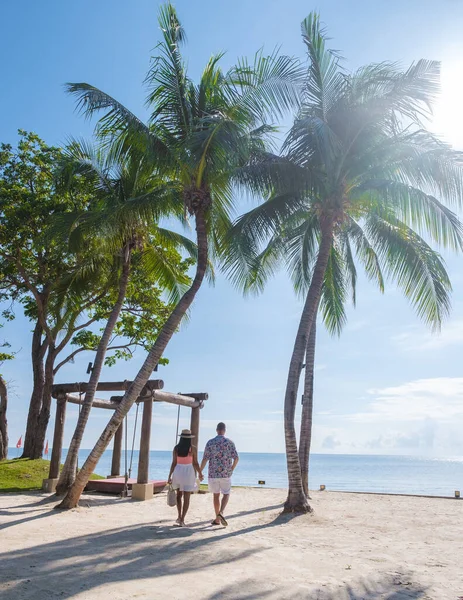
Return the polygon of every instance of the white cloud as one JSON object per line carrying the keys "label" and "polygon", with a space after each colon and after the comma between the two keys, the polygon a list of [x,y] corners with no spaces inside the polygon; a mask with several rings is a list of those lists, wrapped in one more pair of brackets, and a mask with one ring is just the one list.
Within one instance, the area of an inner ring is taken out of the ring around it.
{"label": "white cloud", "polygon": [[442,330],[438,332],[423,331],[419,326],[409,328],[408,330],[392,337],[392,341],[402,350],[406,352],[410,352],[434,350],[456,345],[463,345],[463,320],[454,320],[443,325]]}
{"label": "white cloud", "polygon": [[369,325],[369,321],[364,319],[365,320],[358,320],[350,322],[346,325],[345,330],[347,332],[356,332],[363,329],[367,326]]}
{"label": "white cloud", "polygon": [[322,449],[332,450],[341,445],[341,442],[333,435],[329,435],[324,438],[324,439],[321,446]]}
{"label": "white cloud", "polygon": [[392,421],[396,422],[413,421],[421,421],[425,419],[434,419],[441,422],[449,422],[455,419],[463,419],[463,378],[434,378],[415,380],[398,386],[379,389],[372,389],[367,392],[375,396],[375,400],[369,404],[366,411],[346,416],[350,421],[363,422]]}

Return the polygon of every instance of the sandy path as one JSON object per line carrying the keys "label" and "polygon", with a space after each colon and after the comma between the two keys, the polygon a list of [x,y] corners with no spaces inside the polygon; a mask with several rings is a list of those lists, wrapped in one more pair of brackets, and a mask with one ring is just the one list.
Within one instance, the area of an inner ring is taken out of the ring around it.
{"label": "sandy path", "polygon": [[99,597],[113,600],[167,598],[174,600],[259,599],[387,599],[423,598],[435,600],[456,600],[463,595],[463,502],[452,500],[359,495],[322,492],[313,493],[314,514],[295,518],[277,518],[284,490],[235,489],[229,506],[229,528],[210,528],[211,499],[209,495],[194,496],[189,516],[190,528],[174,528],[175,510],[167,507],[164,494],[149,502],[141,503],[101,496],[85,496],[80,509],[64,512],[50,510],[54,503],[43,494],[0,495],[0,600],[45,600],[56,598],[94,599]]}

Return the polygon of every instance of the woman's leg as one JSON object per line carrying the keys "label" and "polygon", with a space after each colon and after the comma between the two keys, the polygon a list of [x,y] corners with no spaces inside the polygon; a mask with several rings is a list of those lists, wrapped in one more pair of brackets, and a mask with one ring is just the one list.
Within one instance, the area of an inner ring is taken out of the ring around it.
{"label": "woman's leg", "polygon": [[181,522],[184,523],[185,517],[187,513],[189,508],[191,492],[184,492],[184,496],[183,509],[181,518]]}
{"label": "woman's leg", "polygon": [[180,522],[182,519],[182,490],[181,492],[179,488],[177,491],[177,503],[178,517],[177,521]]}

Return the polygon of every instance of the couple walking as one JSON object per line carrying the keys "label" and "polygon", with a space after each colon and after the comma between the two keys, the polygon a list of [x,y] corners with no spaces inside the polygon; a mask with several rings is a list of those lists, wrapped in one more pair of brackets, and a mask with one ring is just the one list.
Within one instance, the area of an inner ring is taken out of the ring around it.
{"label": "couple walking", "polygon": [[231,477],[239,459],[234,442],[225,437],[226,429],[225,423],[220,422],[217,426],[217,436],[207,442],[200,466],[198,463],[192,445],[193,436],[190,430],[183,430],[178,443],[173,450],[173,459],[167,482],[177,491],[177,502],[178,518],[176,522],[179,526],[185,526],[185,518],[189,508],[191,493],[197,491],[198,486],[196,480],[196,476],[201,482],[204,478],[202,473],[205,466],[209,461],[208,478],[208,489],[213,495],[215,518],[211,524],[228,526],[224,516],[224,512],[228,502],[231,489]]}

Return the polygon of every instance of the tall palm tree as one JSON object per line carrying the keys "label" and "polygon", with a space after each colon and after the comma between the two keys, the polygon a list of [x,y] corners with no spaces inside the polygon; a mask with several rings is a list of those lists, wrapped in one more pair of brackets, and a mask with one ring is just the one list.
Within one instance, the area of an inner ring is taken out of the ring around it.
{"label": "tall palm tree", "polygon": [[[64,494],[74,481],[79,451],[110,341],[123,307],[129,283],[131,266],[135,252],[148,278],[171,294],[171,301],[177,301],[189,281],[170,259],[168,250],[179,247],[195,254],[196,249],[189,239],[161,228],[156,224],[161,216],[169,212],[170,190],[154,176],[151,165],[135,152],[114,158],[103,150],[84,142],[75,141],[69,146],[62,170],[64,177],[79,175],[89,178],[96,191],[96,198],[90,210],[66,214],[60,222],[61,226],[71,223],[70,242],[75,251],[92,244],[96,254],[103,258],[98,261],[98,270],[94,273],[99,277],[104,266],[118,291],[115,302],[109,315],[97,348],[90,377],[77,423],[56,490],[58,495]],[[147,205],[150,211],[140,209],[140,203]]]}
{"label": "tall palm tree", "polygon": [[[285,435],[289,488],[285,511],[310,511],[303,485],[294,422],[298,386],[305,353],[326,280],[336,271],[343,272],[342,263],[351,264],[355,253],[372,279],[380,277],[377,259],[381,261],[387,275],[396,281],[422,318],[437,326],[448,312],[450,284],[441,260],[421,236],[448,247],[462,248],[461,226],[456,216],[442,201],[455,205],[461,202],[463,187],[462,156],[423,128],[423,120],[429,115],[432,102],[438,90],[439,63],[421,60],[403,72],[390,63],[369,65],[349,74],[343,69],[338,55],[326,48],[326,38],[317,15],[313,13],[302,24],[302,33],[308,55],[308,68],[300,111],[285,141],[281,163],[286,162],[292,173],[292,186],[277,187],[269,200],[243,217],[237,224],[242,233],[240,250],[232,255],[229,266],[233,276],[238,277],[243,265],[250,264],[260,255],[259,244],[280,231],[283,225],[292,232],[286,246],[290,263],[295,261],[294,272],[296,277],[305,277],[306,265],[310,270],[310,280],[290,362],[284,402]],[[280,242],[275,241],[275,245],[263,251],[271,256]],[[261,277],[251,268],[256,285],[261,285]],[[332,295],[333,309],[340,309]]]}
{"label": "tall palm tree", "polygon": [[270,177],[267,169],[244,169],[256,164],[266,152],[272,128],[267,123],[298,102],[297,85],[301,71],[297,61],[275,54],[268,56],[258,53],[252,64],[245,60],[225,73],[218,67],[222,55],[212,56],[197,85],[188,76],[179,50],[186,37],[171,3],[161,7],[159,19],[163,40],[158,46],[158,54],[147,77],[149,91],[147,103],[151,111],[149,122],[145,124],[113,98],[88,84],[69,84],[68,90],[77,97],[80,107],[88,116],[100,110],[108,110],[96,129],[99,135],[106,140],[113,153],[141,152],[152,164],[157,175],[172,186],[172,196],[188,215],[194,219],[198,252],[195,276],[190,287],[179,301],[163,328],[142,367],[82,468],[60,507],[67,508],[75,506],[98,460],[124,417],[137,398],[201,286],[206,273],[209,253],[221,252],[225,232],[229,226],[233,200],[233,185],[239,185],[256,192]]}

